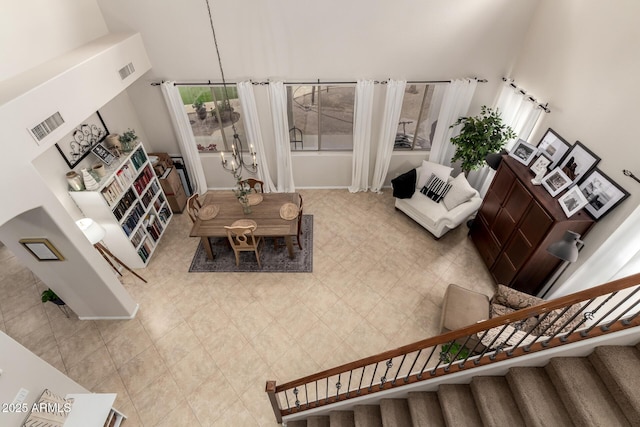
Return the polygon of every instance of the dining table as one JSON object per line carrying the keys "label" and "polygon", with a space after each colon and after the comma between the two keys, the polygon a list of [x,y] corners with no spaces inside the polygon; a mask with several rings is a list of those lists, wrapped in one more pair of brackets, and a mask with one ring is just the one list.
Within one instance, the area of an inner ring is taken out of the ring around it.
{"label": "dining table", "polygon": [[210,191],[205,193],[200,212],[208,205],[215,205],[217,212],[213,218],[203,219],[197,216],[190,233],[190,237],[200,237],[208,259],[213,260],[214,256],[211,244],[210,237],[222,237],[227,238],[227,231],[224,226],[230,226],[238,220],[253,220],[257,225],[253,233],[257,237],[284,237],[289,257],[295,258],[292,237],[298,235],[298,224],[297,217],[290,219],[284,219],[281,215],[281,208],[286,204],[292,203],[299,207],[299,193],[254,193],[259,195],[252,198],[255,204],[251,205],[251,213],[244,213],[243,206],[232,191]]}

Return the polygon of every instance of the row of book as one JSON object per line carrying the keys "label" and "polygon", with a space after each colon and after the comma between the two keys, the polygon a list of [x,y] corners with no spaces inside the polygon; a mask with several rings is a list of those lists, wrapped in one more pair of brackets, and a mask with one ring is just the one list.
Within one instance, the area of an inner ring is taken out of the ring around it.
{"label": "row of book", "polygon": [[114,179],[101,190],[102,195],[110,206],[117,202],[122,193],[127,189],[134,178],[135,172],[134,174],[133,168],[129,163],[125,163],[114,175]]}
{"label": "row of book", "polygon": [[146,228],[149,235],[150,235],[154,242],[158,240],[163,231],[163,227],[160,221],[157,220],[157,215],[152,214],[145,220],[144,224]]}
{"label": "row of book", "polygon": [[140,148],[133,153],[131,157],[131,160],[136,169],[140,169],[141,166],[146,162],[147,158],[141,146]]}
{"label": "row of book", "polygon": [[140,220],[145,213],[144,209],[139,202],[136,202],[135,206],[134,206],[124,222],[122,223],[122,227],[128,237],[134,231]]}
{"label": "row of book", "polygon": [[158,215],[162,221],[166,224],[172,214],[168,206],[166,205],[159,211]]}
{"label": "row of book", "polygon": [[120,221],[131,206],[135,203],[136,197],[131,187],[120,200],[112,211],[117,220]]}
{"label": "row of book", "polygon": [[154,202],[154,207],[157,213],[158,212],[159,212],[162,206],[165,202],[165,199],[163,194],[161,193],[158,197]]}
{"label": "row of book", "polygon": [[145,263],[153,251],[154,246],[152,242],[150,242],[150,239],[146,239],[143,243],[141,247],[139,248],[138,253],[141,258]]}
{"label": "row of book", "polygon": [[145,207],[148,207],[150,203],[154,196],[158,193],[159,187],[157,181],[153,181],[147,191],[141,199]]}
{"label": "row of book", "polygon": [[155,176],[155,174],[151,168],[148,165],[140,174],[133,184],[138,194],[140,195]]}
{"label": "row of book", "polygon": [[139,227],[135,232],[131,238],[130,240],[131,242],[134,247],[138,247],[140,244],[147,236],[145,229],[143,227]]}

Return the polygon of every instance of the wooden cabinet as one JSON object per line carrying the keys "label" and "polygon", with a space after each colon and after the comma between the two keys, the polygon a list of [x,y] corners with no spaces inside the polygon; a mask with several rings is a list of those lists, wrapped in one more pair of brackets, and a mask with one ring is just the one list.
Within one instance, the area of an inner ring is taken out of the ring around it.
{"label": "wooden cabinet", "polygon": [[94,191],[70,191],[69,193],[85,216],[93,219],[104,227],[107,233],[103,240],[111,251],[128,266],[134,268],[144,268],[149,261],[172,216],[166,197],[143,147],[140,143],[130,154],[120,157],[117,163],[109,166],[107,174],[101,179],[99,188]]}
{"label": "wooden cabinet", "polygon": [[184,188],[175,167],[168,167],[159,178],[162,187],[167,197],[167,200],[171,208],[173,213],[181,213],[184,209],[186,205],[187,197],[185,193]]}
{"label": "wooden cabinet", "polygon": [[499,168],[487,193],[470,232],[473,241],[496,283],[503,284],[533,295],[539,291],[562,261],[548,253],[546,249],[550,244],[561,239],[567,229],[585,236],[595,222],[582,210],[568,219],[555,199],[542,187],[531,184],[532,175],[528,168],[509,156],[504,156]]}

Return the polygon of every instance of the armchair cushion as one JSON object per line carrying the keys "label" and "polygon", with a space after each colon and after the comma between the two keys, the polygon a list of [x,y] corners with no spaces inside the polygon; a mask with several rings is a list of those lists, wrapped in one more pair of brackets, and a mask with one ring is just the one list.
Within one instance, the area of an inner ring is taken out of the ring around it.
{"label": "armchair cushion", "polygon": [[418,178],[416,187],[420,189],[424,186],[429,178],[433,174],[446,183],[449,179],[450,175],[453,168],[443,165],[423,160],[420,173]]}

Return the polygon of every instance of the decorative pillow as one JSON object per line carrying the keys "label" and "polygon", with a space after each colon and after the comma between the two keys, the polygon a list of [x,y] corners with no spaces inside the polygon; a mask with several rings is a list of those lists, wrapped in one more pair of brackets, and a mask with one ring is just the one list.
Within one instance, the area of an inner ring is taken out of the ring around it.
{"label": "decorative pillow", "polygon": [[460,173],[456,178],[450,181],[451,188],[444,198],[443,203],[447,210],[451,210],[471,199],[476,193],[476,192],[467,181],[464,173]]}
{"label": "decorative pillow", "polygon": [[[545,335],[552,336],[561,333],[570,332],[573,328],[577,326],[582,319],[582,316],[578,316],[563,328],[562,326],[582,308],[582,304],[575,304],[570,308],[559,318],[555,320],[557,316],[561,313],[563,309],[558,309],[550,312],[533,331],[533,333],[538,334],[544,333]],[[541,317],[545,315],[540,315]]]}
{"label": "decorative pillow", "polygon": [[416,176],[417,176],[416,169],[413,169],[391,180],[393,191],[393,196],[400,199],[411,198],[415,192]]}
{"label": "decorative pillow", "polygon": [[545,302],[544,300],[510,288],[504,285],[499,284],[498,288],[491,301],[492,304],[497,303],[509,307],[515,310],[531,307]]}
{"label": "decorative pillow", "polygon": [[[491,303],[490,306],[490,318],[493,318],[514,313],[515,310],[497,303]],[[521,326],[521,330],[528,332],[533,330],[537,323],[537,317],[531,317],[519,322]]]}
{"label": "decorative pillow", "polygon": [[420,191],[423,195],[424,194],[432,200],[438,203],[444,198],[452,186],[436,176],[433,173],[425,185]]}
{"label": "decorative pillow", "polygon": [[[489,329],[486,334],[482,339],[482,344],[488,347],[495,348],[502,344],[504,346],[503,349],[514,346],[520,342],[524,337],[524,339],[520,345],[527,345],[533,343],[538,337],[532,334],[527,335],[527,332],[522,330],[518,330],[509,325],[500,333],[502,326]],[[537,341],[539,342],[548,337],[542,337]],[[498,337],[495,341],[493,340]]]}
{"label": "decorative pillow", "polygon": [[62,427],[64,424],[71,410],[74,400],[73,398],[67,399],[53,393],[49,390],[45,389],[37,402],[32,406],[32,411],[24,422],[22,426],[55,427]]}
{"label": "decorative pillow", "polygon": [[449,177],[453,168],[443,165],[423,160],[420,173],[420,176],[417,181],[416,188],[420,188],[424,187],[427,181],[433,173],[435,175],[443,181],[448,182]]}

